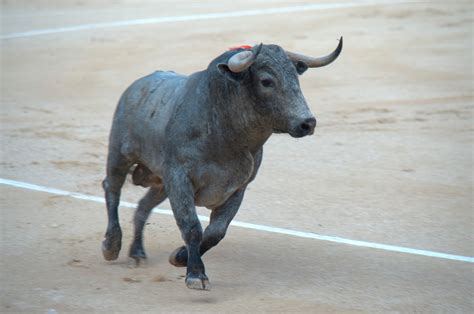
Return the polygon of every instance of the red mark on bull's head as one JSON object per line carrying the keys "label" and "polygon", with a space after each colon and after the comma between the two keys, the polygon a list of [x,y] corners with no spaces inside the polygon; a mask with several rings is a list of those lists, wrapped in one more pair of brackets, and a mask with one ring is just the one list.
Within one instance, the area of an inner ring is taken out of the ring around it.
{"label": "red mark on bull's head", "polygon": [[251,49],[253,47],[249,45],[240,45],[242,46],[230,47],[229,50],[247,49]]}

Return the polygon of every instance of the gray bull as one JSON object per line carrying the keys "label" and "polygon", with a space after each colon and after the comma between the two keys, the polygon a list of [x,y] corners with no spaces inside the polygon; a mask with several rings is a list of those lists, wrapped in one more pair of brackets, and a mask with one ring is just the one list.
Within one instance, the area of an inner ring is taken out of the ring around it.
{"label": "gray bull", "polygon": [[[295,138],[313,134],[317,122],[309,109],[300,89],[298,77],[309,67],[325,66],[337,58],[342,49],[342,37],[335,51],[325,57],[314,58],[286,51],[275,45],[260,45],[228,51],[213,60],[206,70],[188,76],[159,71],[135,81],[122,95],[116,110],[110,135],[106,177],[103,182],[108,214],[108,225],[102,247],[105,260],[116,260],[119,254],[122,235],[118,217],[118,208],[121,189],[127,174],[134,164],[133,183],[150,188],[140,201],[134,217],[134,239],[128,255],[138,264],[147,258],[143,246],[143,228],[152,208],[169,198],[175,218],[185,244],[174,251],[169,258],[171,264],[187,268],[185,281],[188,288],[209,290],[209,283],[201,256],[223,239],[231,221],[236,214],[243,198],[247,185],[255,178],[262,159],[262,146],[273,133],[288,133]],[[195,206],[204,206],[211,209],[209,226],[203,231],[197,216]]]}

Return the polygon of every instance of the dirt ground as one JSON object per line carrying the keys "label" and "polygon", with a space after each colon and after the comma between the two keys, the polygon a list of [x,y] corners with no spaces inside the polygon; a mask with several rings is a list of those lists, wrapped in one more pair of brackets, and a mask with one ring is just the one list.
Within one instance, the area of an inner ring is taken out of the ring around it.
{"label": "dirt ground", "polygon": [[[266,144],[262,169],[250,187],[236,220],[346,238],[474,257],[473,168],[473,5],[468,1],[431,1],[406,4],[385,4],[325,10],[84,30],[1,40],[1,177],[93,195],[102,195],[100,183],[104,176],[108,133],[118,97],[131,82],[158,69],[173,70],[185,74],[204,69],[211,60],[230,46],[263,42],[314,55],[324,55],[336,47],[338,37],[344,35],[344,50],[339,59],[328,67],[310,70],[301,77],[302,89],[319,123],[314,136],[297,140],[285,135],[274,135]],[[168,254],[183,242],[172,217],[156,214],[151,217],[145,233],[149,264],[140,268],[129,267],[127,257],[132,230],[132,210],[125,208],[120,211],[125,245],[117,262],[104,262],[99,247],[107,224],[104,205],[0,184],[1,216],[0,312],[258,312],[269,311],[292,312],[474,312],[474,271],[471,263],[371,249],[231,227],[224,242],[203,257],[211,283],[211,292],[191,291],[184,286],[184,270],[167,264]],[[316,3],[325,1],[149,1],[113,0],[49,1],[3,0],[1,10],[1,34],[143,18],[199,14]],[[122,199],[135,203],[145,191],[126,183]]]}

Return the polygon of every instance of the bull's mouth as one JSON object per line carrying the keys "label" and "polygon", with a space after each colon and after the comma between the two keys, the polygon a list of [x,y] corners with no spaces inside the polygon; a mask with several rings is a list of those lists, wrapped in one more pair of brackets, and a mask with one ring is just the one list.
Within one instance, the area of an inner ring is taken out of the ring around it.
{"label": "bull's mouth", "polygon": [[304,130],[289,130],[273,129],[273,133],[276,134],[289,134],[291,137],[296,138],[300,138],[312,134],[312,132],[310,133]]}
{"label": "bull's mouth", "polygon": [[278,129],[274,128],[273,131],[274,134],[284,134],[282,133],[289,134],[291,137],[296,138],[300,138],[306,136],[308,136],[314,134],[314,129],[301,129],[301,128],[290,130],[286,130]]}
{"label": "bull's mouth", "polygon": [[296,129],[294,130],[290,130],[290,131],[286,133],[288,133],[294,138],[299,138],[312,135],[313,133],[314,135],[314,129]]}
{"label": "bull's mouth", "polygon": [[291,132],[292,131],[288,132],[291,137],[296,138],[300,138],[305,136],[309,134],[304,132],[299,131],[295,131]]}
{"label": "bull's mouth", "polygon": [[277,134],[288,133],[290,132],[279,129],[273,128],[273,133]]}

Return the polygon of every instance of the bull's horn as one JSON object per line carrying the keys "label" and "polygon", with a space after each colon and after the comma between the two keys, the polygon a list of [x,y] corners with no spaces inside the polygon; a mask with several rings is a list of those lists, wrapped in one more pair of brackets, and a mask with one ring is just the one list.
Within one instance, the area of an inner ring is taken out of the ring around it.
{"label": "bull's horn", "polygon": [[261,45],[255,46],[250,50],[246,50],[238,53],[232,56],[229,60],[227,64],[228,68],[233,72],[238,73],[243,71],[250,67],[255,61],[258,55],[259,54],[263,44],[259,44]]}
{"label": "bull's horn", "polygon": [[341,37],[339,41],[339,43],[336,49],[330,54],[326,56],[317,58],[304,55],[288,51],[286,51],[286,53],[290,60],[295,61],[301,61],[307,64],[307,66],[311,68],[318,67],[326,66],[327,65],[334,61],[339,55],[342,49],[343,45],[343,37]]}

